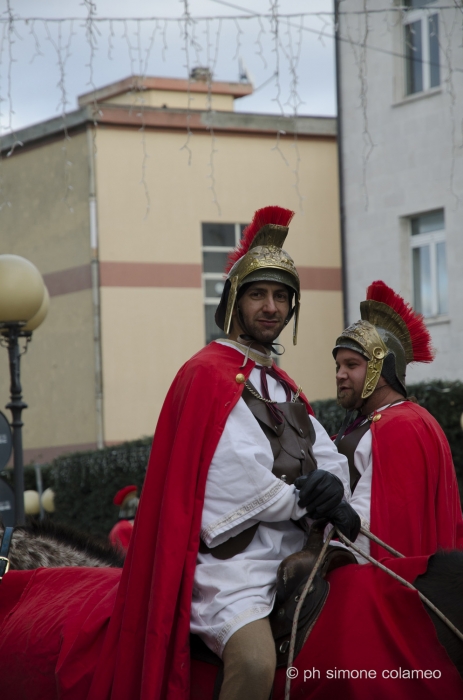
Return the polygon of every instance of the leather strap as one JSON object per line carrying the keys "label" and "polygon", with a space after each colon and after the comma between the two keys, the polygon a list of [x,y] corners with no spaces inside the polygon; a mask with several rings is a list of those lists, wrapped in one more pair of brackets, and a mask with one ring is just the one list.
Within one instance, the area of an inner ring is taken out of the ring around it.
{"label": "leather strap", "polygon": [[4,575],[8,572],[10,564],[8,557],[10,547],[13,533],[14,529],[13,527],[5,527],[4,532],[2,543],[0,550],[0,582]]}
{"label": "leather strap", "polygon": [[212,548],[207,546],[201,538],[200,540],[199,551],[202,553],[211,553],[216,559],[226,560],[243,551],[251,542],[259,526],[258,522],[236,535],[230,538],[222,544]]}
{"label": "leather strap", "polygon": [[350,476],[350,482],[351,492],[353,493],[358,482],[361,476],[355,465],[354,458],[355,451],[359,443],[362,438],[370,428],[371,423],[370,420],[365,419],[365,423],[358,426],[350,432],[345,434],[338,444],[337,446],[339,454],[344,454],[348,460]]}
{"label": "leather strap", "polygon": [[356,418],[357,411],[351,410],[352,411],[347,411],[343,421],[336,436],[334,440],[334,445],[337,447],[341,440],[344,436],[344,434],[348,428],[352,425]]}

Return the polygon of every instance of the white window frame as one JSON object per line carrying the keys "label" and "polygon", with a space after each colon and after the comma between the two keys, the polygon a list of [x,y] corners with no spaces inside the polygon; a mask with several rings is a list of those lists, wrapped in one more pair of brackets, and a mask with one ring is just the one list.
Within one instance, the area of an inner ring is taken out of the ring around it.
{"label": "white window frame", "polygon": [[[431,312],[428,316],[421,311],[426,319],[439,318],[448,316],[448,312],[439,312],[438,304],[439,300],[438,296],[437,275],[437,254],[436,250],[437,244],[442,242],[446,243],[445,216],[444,217],[444,228],[426,233],[412,235],[411,230],[412,223],[410,219],[411,262],[411,275],[413,295],[414,298],[414,281],[413,258],[413,250],[417,248],[429,247],[430,251],[430,264],[431,306]],[[412,218],[419,218],[419,216]]]}
{"label": "white window frame", "polygon": [[[206,297],[206,281],[213,280],[223,282],[225,281],[224,270],[220,272],[202,272],[202,281],[204,302],[204,306],[213,306],[217,307],[221,297]],[[241,238],[241,223],[234,222],[235,232],[235,242],[234,246],[218,246],[202,245],[201,249],[202,253],[209,252],[229,253],[237,246]]]}
{"label": "white window frame", "polygon": [[418,21],[421,21],[422,71],[422,82],[423,86],[421,91],[412,92],[408,92],[407,78],[408,64],[408,60],[406,54],[404,56],[404,93],[407,97],[427,92],[431,90],[435,90],[441,86],[441,77],[439,80],[439,85],[431,87],[431,75],[430,54],[428,24],[429,18],[434,15],[439,15],[437,7],[431,3],[430,6],[415,9],[411,8],[407,9],[404,15],[402,23],[403,29],[403,44],[406,48],[406,26]]}
{"label": "white window frame", "polygon": [[[217,304],[218,302],[217,297],[206,297],[206,280],[211,280],[224,281],[224,271],[220,272],[202,272],[203,290],[204,300],[206,304]],[[228,253],[232,251],[240,241],[241,235],[240,223],[234,223],[235,231],[235,242],[234,246],[227,247],[225,246],[202,246],[202,253],[207,252],[211,252]]]}

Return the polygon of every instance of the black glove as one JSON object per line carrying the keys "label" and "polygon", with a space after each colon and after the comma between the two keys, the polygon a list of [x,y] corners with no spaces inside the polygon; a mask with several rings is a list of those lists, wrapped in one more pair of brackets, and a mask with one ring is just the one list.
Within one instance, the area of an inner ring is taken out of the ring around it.
{"label": "black glove", "polygon": [[308,516],[313,519],[318,519],[327,517],[342,500],[344,493],[344,488],[340,479],[332,473],[319,469],[310,472],[307,476],[298,477],[293,484],[300,490],[298,505],[307,509]]}
{"label": "black glove", "polygon": [[343,535],[348,538],[351,542],[355,541],[360,531],[361,523],[360,518],[356,511],[345,501],[342,501],[332,512],[326,515],[326,517],[332,524],[332,525],[337,527]]}

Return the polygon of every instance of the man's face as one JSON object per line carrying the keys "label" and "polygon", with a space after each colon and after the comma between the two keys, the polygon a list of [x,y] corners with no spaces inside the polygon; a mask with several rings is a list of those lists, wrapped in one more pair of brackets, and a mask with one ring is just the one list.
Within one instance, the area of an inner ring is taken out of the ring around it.
{"label": "man's face", "polygon": [[[271,282],[255,282],[248,287],[237,303],[246,327],[245,332],[249,334],[257,341],[263,343],[273,342],[278,337],[285,325],[285,320],[290,310],[290,295],[285,285]],[[238,330],[237,326],[241,323],[235,306],[233,313],[234,329]],[[240,332],[244,332],[240,327]]]}
{"label": "man's face", "polygon": [[336,378],[338,403],[344,408],[348,410],[359,409],[363,402],[361,396],[364,385],[367,368],[367,360],[360,354],[352,350],[342,348],[337,351],[336,358]]}

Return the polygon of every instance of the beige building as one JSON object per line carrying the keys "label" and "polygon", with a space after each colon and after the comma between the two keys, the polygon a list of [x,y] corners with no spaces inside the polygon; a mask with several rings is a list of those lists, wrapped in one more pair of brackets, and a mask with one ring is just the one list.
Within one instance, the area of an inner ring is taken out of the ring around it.
{"label": "beige building", "polygon": [[[218,333],[211,319],[222,286],[222,271],[226,255],[257,208],[273,203],[296,210],[286,247],[298,266],[303,286],[299,344],[293,349],[289,330],[282,339],[288,349],[280,362],[312,400],[334,396],[334,375],[331,347],[342,326],[342,303],[337,182],[336,127],[334,118],[293,118],[233,112],[233,102],[253,92],[251,84],[156,78],[130,78],[80,97],[78,111],[32,126],[3,139],[0,166],[0,252],[23,255],[41,270],[51,297],[50,315],[36,333],[22,363],[23,395],[30,408],[24,412],[24,441],[26,460],[47,461],[57,454],[111,444],[152,434],[169,383],[181,365]],[[0,365],[0,403],[8,402],[8,368],[6,351]]]}

